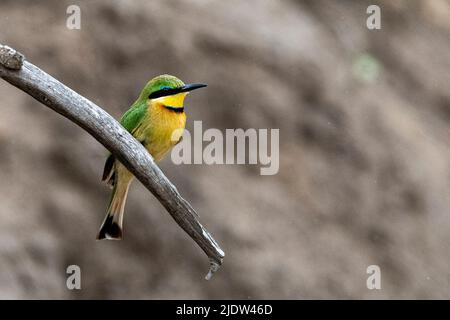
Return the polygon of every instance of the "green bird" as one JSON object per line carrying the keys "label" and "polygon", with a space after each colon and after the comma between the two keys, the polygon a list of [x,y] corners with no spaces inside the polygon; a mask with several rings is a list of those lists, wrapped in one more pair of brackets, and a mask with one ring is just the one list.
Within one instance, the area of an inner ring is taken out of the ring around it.
{"label": "green bird", "polygon": [[[184,84],[179,78],[169,75],[160,75],[149,81],[141,92],[138,98],[120,120],[121,125],[137,139],[148,151],[156,161],[160,161],[173,146],[181,140],[186,121],[186,116],[184,108],[184,100],[189,92],[206,86],[206,84]],[[111,154],[106,160],[102,179],[113,188],[111,197],[106,216],[102,224],[97,237],[98,240],[104,239],[119,240],[123,237],[123,217],[126,199],[130,185],[134,177],[132,173]]]}

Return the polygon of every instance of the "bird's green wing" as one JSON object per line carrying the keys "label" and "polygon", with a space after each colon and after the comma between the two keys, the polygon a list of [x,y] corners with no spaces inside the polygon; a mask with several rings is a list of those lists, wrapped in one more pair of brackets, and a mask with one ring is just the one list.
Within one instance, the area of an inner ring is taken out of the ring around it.
{"label": "bird's green wing", "polygon": [[[122,117],[120,121],[121,125],[129,132],[133,135],[133,132],[141,123],[148,109],[146,103],[142,103],[137,105],[133,105]],[[114,166],[115,158],[113,154],[110,154],[107,159],[105,163],[102,179],[104,181],[109,185],[113,186],[115,182]]]}
{"label": "bird's green wing", "polygon": [[128,131],[131,133],[137,128],[142,121],[148,109],[147,105],[144,103],[140,103],[142,104],[135,105],[130,108],[122,117],[120,121],[121,125]]}

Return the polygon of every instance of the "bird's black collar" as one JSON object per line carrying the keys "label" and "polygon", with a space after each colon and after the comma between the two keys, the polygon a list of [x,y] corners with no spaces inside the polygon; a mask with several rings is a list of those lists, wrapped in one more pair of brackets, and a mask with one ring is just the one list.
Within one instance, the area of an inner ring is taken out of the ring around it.
{"label": "bird's black collar", "polygon": [[165,105],[164,106],[165,108],[169,110],[173,111],[177,113],[180,113],[184,112],[184,107],[176,107]]}

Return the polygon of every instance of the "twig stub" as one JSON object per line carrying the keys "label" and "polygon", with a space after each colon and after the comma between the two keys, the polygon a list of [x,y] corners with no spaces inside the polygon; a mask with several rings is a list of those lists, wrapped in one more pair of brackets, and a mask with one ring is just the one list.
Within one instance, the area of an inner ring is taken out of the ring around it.
{"label": "twig stub", "polygon": [[7,46],[1,45],[0,46],[0,64],[9,69],[14,70],[19,70],[23,66],[23,62],[25,58],[22,54],[15,50]]}

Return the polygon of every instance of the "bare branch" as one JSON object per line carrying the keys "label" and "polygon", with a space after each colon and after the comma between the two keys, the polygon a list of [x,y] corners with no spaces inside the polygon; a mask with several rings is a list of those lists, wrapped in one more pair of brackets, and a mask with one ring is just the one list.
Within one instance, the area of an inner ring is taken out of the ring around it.
{"label": "bare branch", "polygon": [[77,93],[43,71],[34,65],[26,61],[23,55],[8,47],[0,44],[0,77],[33,97],[40,102],[77,124],[89,133],[119,159],[149,191],[151,191],[186,233],[196,242],[209,258],[210,262],[210,269],[205,279],[210,279],[212,275],[221,265],[225,254],[210,234],[198,221],[196,212],[192,207],[178,192],[176,188],[161,171],[144,147],[135,139],[110,115],[92,102]]}

